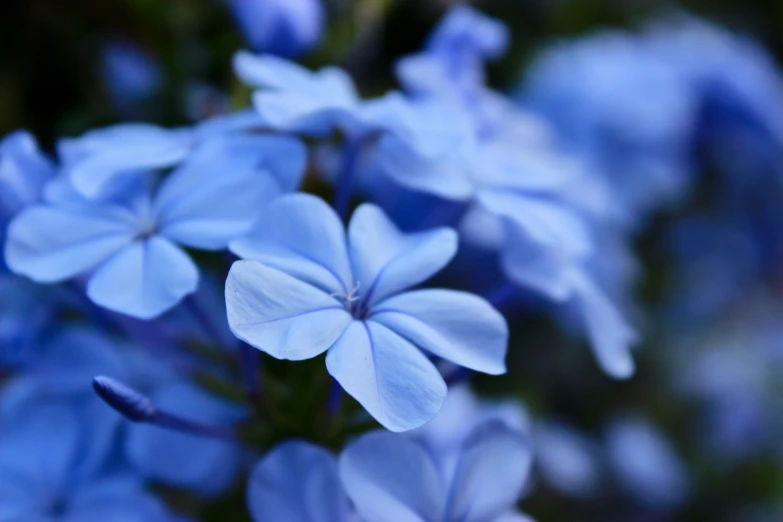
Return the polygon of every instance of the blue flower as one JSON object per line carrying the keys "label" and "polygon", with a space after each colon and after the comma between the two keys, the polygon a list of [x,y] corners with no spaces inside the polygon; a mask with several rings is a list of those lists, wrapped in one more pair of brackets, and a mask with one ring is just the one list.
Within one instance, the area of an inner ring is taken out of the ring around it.
{"label": "blue flower", "polygon": [[349,522],[354,516],[347,497],[340,483],[336,458],[324,449],[303,441],[291,440],[283,443],[274,448],[261,459],[252,470],[247,486],[248,505],[252,518],[256,522],[278,521],[293,522]]}
{"label": "blue flower", "polygon": [[650,211],[683,196],[693,175],[690,161],[691,143],[699,101],[675,67],[654,53],[643,39],[617,32],[605,32],[572,42],[559,44],[543,52],[532,65],[520,90],[519,99],[524,105],[545,117],[554,125],[566,148],[586,161],[597,176],[604,178],[612,190],[614,220],[627,227],[637,226]]}
{"label": "blue flower", "polygon": [[236,336],[275,358],[297,360],[312,358],[327,350],[327,369],[378,421],[391,430],[402,431],[416,427],[430,420],[439,409],[447,392],[444,380],[421,349],[469,368],[492,374],[503,374],[508,331],[503,317],[483,299],[463,292],[438,289],[405,291],[442,269],[457,251],[457,236],[451,229],[438,229],[411,235],[401,234],[377,206],[361,205],[352,216],[347,235],[336,213],[321,200],[307,194],[284,195],[269,206],[258,228],[251,237],[233,242],[230,249],[247,260],[233,264],[225,286],[229,324]]}
{"label": "blue flower", "polygon": [[483,66],[486,60],[497,58],[505,51],[508,41],[508,29],[499,21],[489,17],[470,7],[463,5],[458,5],[451,8],[430,36],[422,52],[403,58],[397,63],[396,72],[406,90],[416,96],[433,95],[463,102],[482,96],[485,90]]}
{"label": "blue flower", "polygon": [[344,487],[362,519],[368,522],[396,522],[402,520],[414,522],[513,522],[530,521],[527,517],[515,512],[514,508],[528,477],[532,459],[530,448],[522,436],[501,424],[491,422],[478,427],[463,444],[451,471],[438,465],[424,448],[409,437],[385,432],[372,432],[347,445],[340,458],[339,467]]}
{"label": "blue flower", "polygon": [[[122,467],[107,468],[105,461],[90,459],[89,455],[93,448],[81,435],[82,429],[75,408],[60,404],[45,404],[29,409],[13,423],[3,424],[0,430],[0,520],[39,520],[71,522],[95,522],[103,520],[126,520],[130,522],[172,522],[177,519],[169,513],[162,502],[146,491],[140,478]],[[84,459],[94,462],[94,467],[83,466]]]}
{"label": "blue flower", "polygon": [[[415,116],[416,112],[402,106],[409,101],[394,91],[378,98],[365,100],[360,97],[349,75],[339,67],[328,67],[312,72],[297,64],[271,55],[255,55],[242,50],[234,56],[234,69],[240,79],[257,90],[253,95],[253,105],[265,124],[275,130],[300,133],[307,135],[324,136],[336,130],[343,131],[351,141],[397,129],[398,120]],[[398,116],[398,110],[407,110],[406,116]]]}
{"label": "blue flower", "polygon": [[[5,252],[7,263],[12,270],[39,282],[58,282],[89,272],[87,294],[94,303],[144,320],[160,315],[197,288],[198,268],[179,245],[208,250],[224,249],[230,241],[247,233],[257,216],[261,204],[282,190],[281,184],[266,168],[297,163],[303,168],[303,151],[297,142],[286,142],[294,146],[288,149],[277,146],[285,138],[257,136],[210,140],[197,150],[184,164],[163,180],[154,194],[139,181],[126,189],[121,198],[88,201],[81,198],[65,183],[50,187],[49,204],[30,207],[20,214],[11,225]],[[278,153],[290,151],[299,152],[299,156],[265,161]]]}
{"label": "blue flower", "polygon": [[706,159],[711,166],[728,175],[728,183],[758,185],[759,176],[771,175],[779,179],[782,167],[780,156],[783,149],[783,80],[774,56],[751,38],[717,27],[695,17],[680,16],[659,21],[651,26],[644,36],[656,58],[664,61],[677,71],[684,86],[692,91],[700,104],[695,137],[707,155]]}
{"label": "blue flower", "polygon": [[323,30],[325,16],[321,0],[231,0],[229,3],[240,29],[253,50],[260,53],[269,53],[282,56],[294,56],[310,49],[320,41]]}

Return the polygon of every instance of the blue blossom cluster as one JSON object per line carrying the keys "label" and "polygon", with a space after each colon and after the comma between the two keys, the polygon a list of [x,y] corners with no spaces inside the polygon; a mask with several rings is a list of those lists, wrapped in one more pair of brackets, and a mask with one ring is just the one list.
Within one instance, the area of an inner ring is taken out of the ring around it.
{"label": "blue blossom cluster", "polygon": [[[692,18],[667,19],[636,33],[605,32],[556,45],[537,56],[513,97],[491,88],[484,73],[488,61],[501,59],[512,37],[503,23],[465,5],[452,6],[418,51],[396,61],[397,89],[366,98],[347,71],[334,65],[312,70],[289,59],[317,46],[327,28],[325,7],[317,1],[233,0],[228,4],[251,50],[235,53],[232,66],[250,103],[240,110],[201,111],[191,127],[122,122],[58,140],[49,155],[26,130],[13,132],[0,140],[0,394],[0,522],[181,522],[212,519],[211,510],[245,491],[238,519],[259,522],[531,522],[520,509],[536,486],[578,502],[617,490],[617,520],[662,520],[677,513],[693,493],[696,476],[659,420],[633,408],[615,408],[597,423],[577,425],[531,391],[529,410],[518,400],[485,400],[470,388],[516,370],[520,353],[541,339],[519,331],[544,316],[589,347],[598,368],[578,367],[578,373],[617,386],[636,372],[634,344],[647,339],[642,361],[662,359],[669,395],[698,405],[710,448],[727,461],[780,450],[780,309],[779,286],[783,259],[783,83],[772,61],[757,44]],[[161,88],[166,76],[143,50],[122,41],[105,49],[102,72],[108,94],[127,113]],[[657,237],[665,254],[667,291],[648,311],[635,300],[639,263],[633,244],[661,214],[694,204],[687,216],[666,217]],[[570,357],[564,346],[546,346],[559,358]]]}

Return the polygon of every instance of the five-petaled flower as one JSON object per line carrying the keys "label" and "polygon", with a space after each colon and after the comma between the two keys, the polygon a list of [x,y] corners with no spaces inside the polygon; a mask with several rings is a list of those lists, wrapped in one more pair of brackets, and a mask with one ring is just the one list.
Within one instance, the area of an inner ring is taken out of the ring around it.
{"label": "five-petaled flower", "polygon": [[279,198],[265,210],[265,217],[250,237],[232,242],[231,249],[246,260],[234,263],[226,282],[226,300],[230,327],[237,337],[279,359],[300,360],[312,358],[328,350],[326,361],[328,372],[384,426],[396,432],[418,427],[434,417],[446,396],[446,384],[430,358],[441,357],[468,368],[491,374],[503,374],[508,332],[504,317],[482,298],[465,292],[441,289],[406,290],[439,272],[457,252],[457,234],[447,227],[414,234],[402,234],[376,205],[364,204],[355,211],[346,233],[336,213],[318,197],[295,193]]}

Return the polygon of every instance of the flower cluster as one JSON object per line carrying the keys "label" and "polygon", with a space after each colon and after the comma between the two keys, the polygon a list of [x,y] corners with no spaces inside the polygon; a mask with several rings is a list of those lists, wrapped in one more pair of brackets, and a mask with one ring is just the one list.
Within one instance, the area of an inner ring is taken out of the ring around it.
{"label": "flower cluster", "polygon": [[[567,367],[574,402],[592,380],[616,388],[650,360],[664,360],[668,395],[697,404],[710,429],[709,450],[734,458],[775,448],[774,371],[781,363],[780,328],[769,312],[783,310],[774,289],[783,274],[783,184],[783,84],[772,62],[756,44],[691,18],[668,19],[636,33],[607,32],[559,44],[537,56],[512,97],[489,86],[484,67],[503,56],[512,38],[505,24],[463,4],[449,9],[419,50],[396,61],[397,89],[376,94],[336,65],[312,70],[289,59],[317,46],[326,30],[326,8],[319,1],[231,0],[229,6],[252,51],[236,51],[232,64],[247,106],[232,112],[221,102],[214,111],[195,110],[196,124],[178,127],[122,122],[58,140],[49,155],[26,130],[12,133],[0,140],[0,458],[0,522],[63,521],[183,522],[234,518],[259,522],[530,522],[517,505],[537,487],[575,502],[602,497],[615,485],[613,519],[669,519],[694,493],[695,476],[663,429],[665,424],[632,406],[614,408],[598,422],[576,423],[547,391],[515,387],[531,404],[480,399],[471,389],[521,379],[525,356],[542,346]],[[139,47],[118,40],[102,54],[102,76],[120,114],[132,114],[167,81],[160,65]],[[665,287],[648,311],[639,302],[637,241],[650,231],[651,221],[697,200],[689,216],[666,217],[653,234],[665,256]],[[590,349],[595,368],[551,331],[554,324]],[[684,347],[676,354],[652,354],[659,343]],[[245,504],[234,507],[236,492],[244,491]]]}

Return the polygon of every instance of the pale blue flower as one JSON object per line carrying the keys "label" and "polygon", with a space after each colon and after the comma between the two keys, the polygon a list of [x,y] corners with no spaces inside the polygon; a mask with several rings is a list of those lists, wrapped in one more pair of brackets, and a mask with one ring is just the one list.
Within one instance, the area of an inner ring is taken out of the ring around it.
{"label": "pale blue flower", "polygon": [[348,444],[340,458],[340,474],[344,487],[362,519],[367,522],[395,522],[403,520],[413,522],[513,522],[530,521],[523,515],[516,513],[514,508],[528,478],[532,458],[529,446],[520,434],[499,423],[487,423],[476,429],[464,443],[454,465],[447,469],[438,465],[425,448],[409,437],[387,432],[371,432]]}
{"label": "pale blue flower", "polygon": [[[179,245],[208,250],[222,250],[230,241],[247,233],[258,215],[261,204],[280,191],[280,185],[266,168],[265,159],[285,150],[277,148],[282,137],[244,136],[209,141],[203,145],[153,191],[143,186],[140,179],[126,189],[121,197],[108,200],[87,200],[80,198],[66,182],[51,186],[48,204],[29,207],[17,217],[9,228],[9,235],[5,250],[6,262],[12,270],[39,282],[59,282],[88,272],[87,294],[96,304],[139,318],[152,318],[171,308],[197,288],[198,268]],[[296,158],[285,158],[282,163],[296,162]],[[295,141],[293,151],[302,151]]]}
{"label": "pale blue flower", "polygon": [[[176,519],[159,499],[146,491],[143,483],[138,476],[121,467],[107,467],[106,461],[90,459],[89,455],[95,448],[82,437],[82,428],[75,408],[60,404],[43,404],[27,410],[25,414],[12,423],[1,425],[0,434],[0,521],[92,522],[118,520],[133,522],[172,522]],[[83,466],[84,458],[95,463],[90,467]]]}
{"label": "pale blue flower", "polygon": [[250,475],[247,486],[247,498],[249,510],[254,522],[282,521],[287,522],[359,522],[341,485],[336,458],[324,449],[304,441],[290,440],[275,447],[256,464]]}
{"label": "pale blue flower", "polygon": [[321,0],[231,0],[229,3],[239,27],[252,50],[261,53],[269,53],[282,56],[294,56],[310,49],[320,41],[324,29],[325,15]]}
{"label": "pale blue flower", "polygon": [[226,282],[226,295],[229,323],[235,336],[279,359],[306,360],[327,351],[326,368],[348,392],[388,429],[401,431],[417,427],[431,419],[439,409],[447,392],[445,382],[422,350],[472,369],[492,374],[503,374],[508,331],[503,317],[483,299],[467,293],[441,289],[405,291],[441,270],[457,252],[457,237],[453,230],[443,228],[410,235],[401,234],[378,207],[366,203],[356,210],[346,233],[336,213],[321,200],[308,194],[285,195],[269,205],[257,230],[249,238],[233,242],[230,249],[247,260],[234,263]]}
{"label": "pale blue flower", "polygon": [[613,192],[612,207],[614,220],[624,226],[636,226],[650,212],[683,196],[692,178],[691,141],[694,133],[699,100],[673,65],[655,54],[641,38],[619,32],[603,32],[571,42],[560,43],[541,53],[533,63],[520,90],[519,99],[524,105],[545,117],[553,124],[568,150],[584,159],[591,167],[595,176],[606,181]]}

